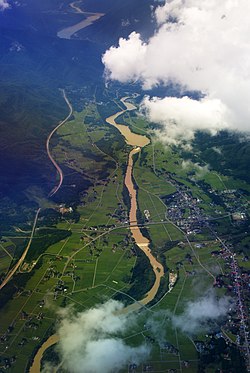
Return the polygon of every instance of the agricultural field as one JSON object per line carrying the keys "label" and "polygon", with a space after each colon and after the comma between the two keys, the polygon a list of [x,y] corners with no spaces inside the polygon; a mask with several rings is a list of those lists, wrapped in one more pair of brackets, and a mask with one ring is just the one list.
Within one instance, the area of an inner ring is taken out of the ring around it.
{"label": "agricultural field", "polygon": [[[2,365],[9,363],[9,371],[15,373],[24,372],[29,368],[38,348],[56,329],[56,321],[61,310],[71,306],[79,313],[111,299],[122,299],[129,303],[142,300],[135,295],[141,293],[140,279],[135,277],[141,265],[145,266],[144,281],[148,286],[154,277],[150,264],[139,254],[129,228],[129,199],[124,186],[124,180],[128,156],[131,149],[118,131],[103,120],[98,105],[91,102],[81,111],[75,111],[71,119],[61,126],[52,142],[52,155],[61,166],[65,176],[59,196],[51,200],[41,199],[44,212],[38,219],[30,249],[10,283],[13,295],[6,299],[0,310],[1,323],[0,327],[1,339],[0,348]],[[164,146],[151,133],[151,143],[145,147],[134,157],[133,180],[137,193],[137,220],[149,240],[151,250],[164,267],[160,296],[154,301],[139,310],[138,322],[133,331],[122,338],[130,347],[146,343],[151,349],[150,358],[135,368],[128,367],[126,371],[140,372],[146,369],[151,372],[170,371],[191,373],[197,371],[200,357],[195,340],[206,341],[205,333],[189,334],[172,321],[184,314],[186,306],[214,287],[218,275],[228,274],[228,266],[222,256],[211,255],[221,249],[221,244],[216,234],[235,226],[228,205],[232,194],[236,195],[235,191],[228,191],[232,184],[232,179],[209,169],[203,169],[190,161],[185,163],[177,149]],[[20,257],[32,232],[16,227],[19,236],[3,237],[0,246],[0,271],[5,274]],[[149,124],[134,112],[127,112],[116,121],[127,124],[135,132],[143,135],[149,128]],[[249,268],[248,262],[244,260],[239,249],[238,255],[239,265],[245,269]],[[244,196],[237,195],[237,206],[245,206]],[[225,289],[216,288],[214,291],[218,297],[224,295]],[[237,180],[237,188],[243,187],[243,182]],[[242,242],[248,247],[248,241],[242,236]],[[237,337],[228,331],[232,341]],[[21,243],[15,250],[18,239]],[[214,369],[221,366],[219,361]],[[26,356],[32,356],[28,362]],[[211,196],[214,191],[217,197]]]}

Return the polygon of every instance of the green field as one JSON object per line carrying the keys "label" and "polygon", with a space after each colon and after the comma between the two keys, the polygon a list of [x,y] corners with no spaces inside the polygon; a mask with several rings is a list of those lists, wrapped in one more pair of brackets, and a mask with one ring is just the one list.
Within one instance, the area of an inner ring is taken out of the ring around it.
{"label": "green field", "polygon": [[[28,365],[27,356],[31,356],[41,343],[53,330],[59,307],[73,305],[77,311],[82,311],[113,298],[122,296],[131,301],[127,293],[132,286],[133,273],[139,260],[134,251],[134,245],[128,226],[128,212],[123,193],[124,177],[128,154],[130,149],[116,130],[102,121],[95,104],[91,103],[80,112],[74,112],[74,118],[61,127],[52,143],[53,155],[60,165],[86,177],[91,184],[79,197],[79,201],[71,203],[73,212],[59,213],[60,208],[69,208],[69,205],[45,201],[44,207],[50,207],[57,211],[57,219],[48,226],[43,226],[43,219],[38,220],[38,227],[32,243],[34,250],[39,246],[36,256],[31,259],[27,258],[22,267],[22,283],[15,283],[16,290],[14,295],[0,310],[1,321],[0,332],[4,337],[0,345],[0,352],[3,359],[15,356],[16,361],[9,370],[14,373],[24,372]],[[203,176],[199,175],[197,166],[183,167],[183,160],[176,149],[167,148],[153,138],[151,144],[144,148],[135,162],[133,173],[135,183],[138,189],[137,198],[140,214],[140,222],[147,230],[153,252],[157,255],[168,270],[165,274],[167,280],[171,270],[178,274],[178,279],[171,291],[164,294],[158,302],[140,311],[137,325],[132,333],[122,337],[129,345],[134,346],[146,341],[151,345],[152,351],[150,358],[135,370],[142,371],[147,364],[152,366],[152,372],[166,372],[173,368],[176,372],[197,372],[199,360],[193,340],[172,324],[171,317],[182,314],[188,301],[194,300],[213,286],[214,279],[217,274],[224,274],[228,270],[222,259],[212,257],[211,252],[219,249],[218,243],[205,229],[187,239],[187,235],[175,222],[168,218],[167,209],[164,198],[173,194],[180,188],[200,200],[203,211],[213,217],[226,213],[225,204],[216,206],[216,213],[208,192],[195,181],[202,180],[217,192],[221,192],[230,187],[232,180],[228,177],[209,170]],[[6,273],[12,262],[13,258],[18,259],[22,250],[16,251],[16,242],[22,240],[22,248],[30,234],[20,233],[20,236],[7,238],[0,244],[0,271]],[[135,132],[144,134],[148,127],[148,123],[138,116],[127,113],[119,121],[125,121]],[[49,246],[42,234],[44,228],[70,233]],[[162,331],[162,342],[169,342],[178,352],[170,352],[162,346],[156,336],[158,328]],[[62,188],[75,188],[71,180],[73,173],[65,174],[65,183]],[[156,330],[145,329],[145,323],[151,318],[155,319]],[[222,230],[231,226],[231,220],[227,217],[221,220]],[[249,269],[249,264],[239,256],[239,264]],[[183,217],[188,219],[190,209],[186,208]],[[183,361],[189,361],[188,367],[184,367]],[[149,211],[150,217],[146,219],[145,211]],[[243,182],[237,181],[236,185],[240,187]],[[204,335],[199,335],[200,340],[205,339]],[[247,247],[248,241],[242,241]]]}

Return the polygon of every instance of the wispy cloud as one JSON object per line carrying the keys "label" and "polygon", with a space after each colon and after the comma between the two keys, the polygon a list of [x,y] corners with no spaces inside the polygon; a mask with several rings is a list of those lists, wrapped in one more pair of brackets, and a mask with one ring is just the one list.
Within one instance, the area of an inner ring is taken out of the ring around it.
{"label": "wispy cloud", "polygon": [[250,109],[248,103],[250,99],[250,25],[249,20],[250,4],[249,0],[171,0],[156,8],[154,15],[158,25],[154,35],[146,41],[142,40],[141,35],[134,32],[126,39],[120,38],[118,47],[111,47],[103,56],[107,77],[123,82],[139,80],[144,88],[149,89],[158,85],[177,84],[182,90],[197,91],[201,92],[202,100],[198,102],[192,98],[174,98],[168,97],[164,99],[148,98],[145,103],[149,119],[155,117],[156,110],[161,110],[162,117],[160,121],[170,140],[182,139],[187,135],[190,139],[197,129],[206,130],[212,133],[225,128],[244,131],[250,131]]}
{"label": "wispy cloud", "polygon": [[120,369],[130,363],[135,363],[137,364],[148,356],[150,352],[149,347],[145,345],[141,345],[137,347],[132,347],[126,344],[122,338],[122,335],[129,330],[136,320],[136,315],[127,314],[122,313],[123,304],[112,300],[80,313],[74,313],[73,309],[69,308],[61,312],[61,319],[58,329],[60,340],[58,347],[63,363],[63,367],[68,371],[78,373],[92,373],[99,372],[108,373]]}
{"label": "wispy cloud", "polygon": [[190,160],[183,160],[181,165],[184,170],[194,170],[197,178],[201,178],[205,176],[209,171],[209,165],[207,164],[203,166],[202,167],[199,163],[195,163]]}
{"label": "wispy cloud", "polygon": [[9,4],[8,0],[0,0],[0,11],[3,11],[9,8],[10,8],[10,4]]}
{"label": "wispy cloud", "polygon": [[211,290],[206,294],[202,297],[197,299],[198,300],[188,302],[183,313],[177,316],[172,316],[172,321],[175,327],[179,328],[183,333],[191,334],[195,334],[205,330],[211,329],[211,324],[219,321],[228,314],[232,302],[231,298],[225,296],[218,298],[213,290]]}

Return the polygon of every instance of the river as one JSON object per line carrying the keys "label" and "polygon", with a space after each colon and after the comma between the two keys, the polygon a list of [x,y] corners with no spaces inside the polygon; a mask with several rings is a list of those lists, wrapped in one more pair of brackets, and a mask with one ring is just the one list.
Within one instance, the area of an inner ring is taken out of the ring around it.
{"label": "river", "polygon": [[76,5],[78,3],[76,2],[71,2],[73,3],[69,4],[70,6],[76,13],[81,14],[86,17],[86,18],[74,25],[65,28],[57,32],[57,36],[60,38],[65,39],[71,39],[72,36],[77,32],[91,25],[92,24],[104,15],[104,13],[95,13],[87,12],[83,11],[80,7]]}
{"label": "river", "polygon": [[47,349],[55,344],[59,341],[59,337],[57,334],[53,334],[55,335],[50,336],[42,345],[39,349],[36,354],[33,362],[31,367],[29,371],[31,373],[40,373],[41,369],[41,361],[44,353]]}
{"label": "river", "polygon": [[89,15],[88,14],[87,18],[80,22],[74,25],[63,29],[59,31],[58,31],[57,35],[59,38],[66,39],[71,39],[72,35],[81,30],[92,24],[104,15],[103,13],[94,13]]}
{"label": "river", "polygon": [[130,230],[133,237],[137,245],[144,253],[148,258],[155,275],[155,281],[152,287],[143,299],[125,308],[122,312],[128,312],[137,310],[152,301],[155,297],[159,288],[161,279],[164,275],[164,269],[161,263],[160,264],[153,255],[149,246],[150,242],[142,233],[138,226],[137,217],[138,204],[137,203],[137,193],[133,181],[133,156],[141,151],[141,148],[149,144],[150,140],[144,135],[139,135],[132,132],[129,127],[115,123],[115,119],[120,115],[127,111],[133,110],[137,109],[134,105],[126,101],[127,97],[125,97],[120,100],[126,107],[126,109],[106,119],[107,123],[114,125],[121,133],[125,137],[127,144],[133,146],[133,149],[129,153],[125,179],[124,183],[128,190],[130,198],[130,205],[131,205],[129,214]]}
{"label": "river", "polygon": [[[146,136],[133,133],[128,126],[116,123],[116,119],[121,115],[127,111],[135,110],[136,108],[134,105],[126,101],[128,97],[125,97],[120,100],[125,106],[126,108],[107,118],[106,117],[106,122],[116,127],[124,137],[127,144],[133,147],[129,154],[125,178],[124,183],[128,190],[130,198],[131,205],[129,213],[130,231],[137,245],[144,253],[148,258],[155,275],[155,280],[153,285],[143,299],[128,306],[121,311],[122,313],[126,313],[138,310],[153,300],[157,293],[160,285],[160,281],[164,274],[164,269],[161,263],[158,262],[151,252],[149,245],[150,243],[148,239],[143,235],[138,225],[136,213],[138,208],[137,199],[137,193],[133,181],[133,156],[141,151],[141,148],[149,144],[150,140]],[[30,373],[39,373],[40,371],[42,356],[46,349],[58,342],[59,338],[55,333],[45,341],[36,354],[32,365],[30,369]]]}
{"label": "river", "polygon": [[132,132],[128,126],[126,125],[116,123],[116,119],[127,111],[135,110],[136,108],[134,105],[129,102],[126,101],[128,97],[123,97],[120,101],[126,106],[126,110],[122,110],[107,118],[106,117],[106,122],[116,127],[124,137],[127,144],[132,146],[136,146],[141,148],[149,144],[151,142],[150,141],[146,136],[137,134]]}

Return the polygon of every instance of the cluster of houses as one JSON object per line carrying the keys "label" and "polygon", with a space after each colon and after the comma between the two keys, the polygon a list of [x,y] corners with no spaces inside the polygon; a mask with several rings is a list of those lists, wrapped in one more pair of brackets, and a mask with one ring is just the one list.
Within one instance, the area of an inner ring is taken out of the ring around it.
{"label": "cluster of houses", "polygon": [[109,216],[113,218],[114,219],[116,219],[116,223],[119,223],[124,224],[128,223],[128,213],[127,209],[124,208],[123,204],[119,203],[117,208],[113,213],[107,214]]}
{"label": "cluster of houses", "polygon": [[201,229],[206,223],[207,218],[204,214],[203,209],[199,205],[201,202],[201,200],[192,196],[191,192],[187,191],[182,191],[180,190],[175,193],[169,196],[167,200],[167,217],[178,226],[189,234],[193,234],[200,233]]}
{"label": "cluster of houses", "polygon": [[[225,287],[230,295],[232,295],[235,300],[235,307],[231,311],[226,324],[224,328],[235,335],[236,335],[236,342],[246,359],[247,364],[249,364],[249,349],[250,341],[248,319],[248,312],[246,303],[250,301],[249,287],[250,287],[249,283],[250,277],[249,271],[243,271],[239,266],[236,256],[236,254],[231,251],[232,247],[230,244],[227,245],[223,242],[221,249],[217,251],[212,251],[212,255],[223,259],[228,270],[226,274],[217,276],[214,286],[221,287]],[[246,255],[241,258],[246,260]]]}
{"label": "cluster of houses", "polygon": [[[191,189],[186,186],[179,183],[168,175],[166,181],[172,184],[177,190],[176,192],[163,198],[168,208],[167,211],[166,216],[182,229],[189,234],[195,234],[201,232],[202,227],[207,226],[210,217],[206,215],[206,214],[202,207],[202,199],[193,197]],[[226,189],[221,191],[217,191],[211,188],[210,185],[203,182],[204,183],[196,183],[199,188],[204,188],[204,192],[211,198],[210,206],[213,210],[215,214],[219,215],[223,214],[219,206],[224,208],[226,212],[230,214],[232,223],[236,224],[240,224],[244,222],[248,219],[247,208],[248,210],[248,203],[240,191],[235,189]]]}

